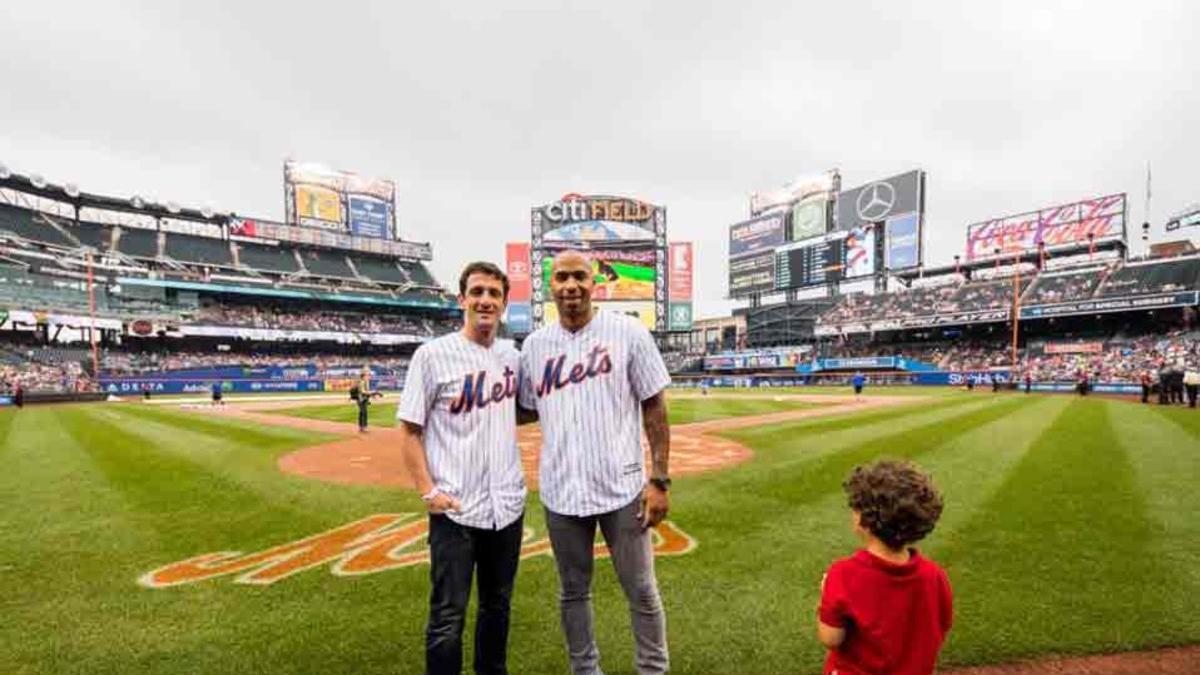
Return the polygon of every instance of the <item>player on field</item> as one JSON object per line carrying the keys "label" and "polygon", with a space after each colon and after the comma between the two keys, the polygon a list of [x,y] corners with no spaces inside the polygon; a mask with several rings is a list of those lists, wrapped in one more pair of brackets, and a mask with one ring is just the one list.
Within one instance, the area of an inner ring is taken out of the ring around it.
{"label": "player on field", "polygon": [[504,272],[489,262],[469,263],[460,276],[458,301],[465,315],[462,329],[424,344],[413,354],[397,414],[403,433],[402,450],[407,467],[428,509],[432,588],[426,638],[426,673],[461,673],[462,633],[474,575],[478,580],[474,648],[475,673],[506,673],[511,596],[521,548],[526,489],[516,438],[516,402],[520,357],[511,341],[496,339],[508,296],[509,282]]}
{"label": "player on field", "polygon": [[866,379],[864,375],[861,371],[857,371],[852,378],[852,383],[856,400],[860,398]]}
{"label": "player on field", "polygon": [[[594,279],[589,261],[577,251],[564,251],[554,259],[549,288],[558,310],[559,322],[539,328],[523,342],[521,407],[538,412],[542,427],[539,488],[560,581],[560,613],[572,673],[580,674],[600,673],[600,655],[594,636],[591,597],[595,534],[598,526],[611,552],[611,560],[629,605],[635,644],[635,665],[638,673],[664,673],[669,669],[665,616],[656,581],[649,528],[661,522],[668,512],[668,463],[670,436],[663,393],[671,378],[649,331],[638,321],[615,312],[595,311],[591,302]],[[649,440],[653,468],[647,481],[641,438],[644,429]]]}

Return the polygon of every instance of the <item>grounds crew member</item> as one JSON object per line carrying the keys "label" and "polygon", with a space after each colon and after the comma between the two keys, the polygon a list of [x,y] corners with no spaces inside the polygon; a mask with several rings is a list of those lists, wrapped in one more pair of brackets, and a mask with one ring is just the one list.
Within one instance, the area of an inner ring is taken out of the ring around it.
{"label": "grounds crew member", "polygon": [[[594,635],[591,596],[595,534],[598,526],[611,552],[611,560],[630,609],[637,673],[667,673],[669,662],[664,611],[655,576],[650,528],[661,522],[668,512],[668,463],[670,436],[663,393],[671,378],[649,331],[639,321],[616,312],[594,310],[591,299],[595,278],[587,259],[577,251],[564,251],[554,259],[549,286],[560,320],[540,328],[527,337],[522,348],[521,407],[537,413],[543,427],[538,486],[560,581],[560,614],[572,673],[582,674],[600,673],[600,655]],[[644,429],[649,440],[653,468],[647,481],[641,438]]]}
{"label": "grounds crew member", "polygon": [[1186,369],[1183,380],[1187,395],[1188,406],[1196,409],[1198,396],[1200,396],[1200,363],[1193,363],[1190,367]]}
{"label": "grounds crew member", "polygon": [[469,263],[460,276],[458,302],[465,315],[462,329],[419,346],[410,363],[397,417],[401,424],[403,457],[428,509],[432,591],[426,635],[426,672],[433,675],[461,673],[462,635],[474,575],[477,579],[478,606],[474,639],[474,668],[476,673],[505,674],[511,598],[521,547],[526,489],[516,437],[516,402],[520,356],[510,340],[496,340],[510,285],[504,272],[490,262]]}
{"label": "grounds crew member", "polygon": [[370,389],[370,381],[371,371],[369,366],[363,366],[359,379],[356,384],[351,387],[350,398],[356,402],[358,411],[358,424],[359,432],[367,432],[369,418],[368,412],[372,396],[382,396],[381,393]]}

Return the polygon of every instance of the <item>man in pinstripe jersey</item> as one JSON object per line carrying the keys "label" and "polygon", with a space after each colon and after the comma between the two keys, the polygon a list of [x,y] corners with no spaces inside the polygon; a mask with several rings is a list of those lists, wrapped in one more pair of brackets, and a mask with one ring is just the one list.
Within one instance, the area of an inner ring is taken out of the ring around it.
{"label": "man in pinstripe jersey", "polygon": [[[648,330],[633,318],[613,312],[593,311],[591,296],[595,278],[590,262],[577,251],[564,251],[554,259],[549,287],[559,313],[559,322],[536,330],[523,342],[520,406],[539,414],[543,440],[539,469],[539,488],[560,580],[560,613],[572,673],[589,675],[601,673],[599,652],[594,637],[590,590],[596,528],[601,529],[629,607],[636,650],[635,663],[638,673],[664,673],[669,669],[665,617],[656,581],[649,528],[659,523],[667,514],[669,438],[664,391],[671,378]],[[650,441],[652,469],[647,481],[641,439],[643,429]]]}
{"label": "man in pinstripe jersey", "polygon": [[464,313],[463,329],[420,346],[410,364],[397,416],[402,423],[404,460],[428,508],[432,588],[426,638],[426,673],[461,673],[462,632],[474,574],[478,579],[478,610],[475,628],[475,673],[506,674],[506,654],[511,596],[520,553],[526,490],[516,438],[516,398],[518,390],[519,355],[511,341],[496,339],[510,287],[506,275],[492,263],[476,262],[465,267],[459,281],[459,303]]}

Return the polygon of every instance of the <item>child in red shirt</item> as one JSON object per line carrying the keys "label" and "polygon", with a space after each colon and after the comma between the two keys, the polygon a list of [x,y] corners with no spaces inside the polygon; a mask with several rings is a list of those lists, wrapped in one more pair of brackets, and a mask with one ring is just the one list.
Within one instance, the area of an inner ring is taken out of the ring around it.
{"label": "child in red shirt", "polygon": [[929,477],[907,462],[883,461],[855,469],[842,486],[848,495],[854,530],[864,542],[864,548],[832,564],[824,578],[818,612],[818,638],[829,650],[824,671],[825,675],[928,675],[934,672],[938,653],[952,622],[952,592],[944,570],[909,546],[930,534],[942,512],[942,500]]}

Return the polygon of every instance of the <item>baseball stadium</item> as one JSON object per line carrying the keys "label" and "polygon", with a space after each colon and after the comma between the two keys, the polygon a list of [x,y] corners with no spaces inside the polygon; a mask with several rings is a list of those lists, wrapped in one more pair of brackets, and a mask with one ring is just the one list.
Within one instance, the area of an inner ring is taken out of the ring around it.
{"label": "baseball stadium", "polygon": [[[531,209],[530,225],[494,256],[511,283],[502,335],[520,345],[531,332],[564,321],[551,290],[563,251],[582,251],[597,311],[629,316],[653,341],[668,371],[670,510],[650,536],[674,673],[820,673],[827,650],[815,638],[826,568],[858,547],[842,485],[856,468],[884,458],[909,460],[934,479],[945,511],[919,550],[944,568],[954,592],[954,621],[939,655],[939,671],[963,673],[1200,673],[1200,414],[1195,407],[1200,372],[1200,257],[1186,236],[1132,256],[1126,194],[1094,196],[970,223],[953,265],[924,265],[927,175],[919,169],[845,188],[833,170],[752,195],[746,220],[728,224],[727,293],[741,305],[728,316],[693,318],[694,242],[670,240],[665,207],[639,198],[572,193]],[[0,673],[423,673],[430,590],[430,522],[418,478],[404,460],[405,424],[396,421],[417,349],[464,328],[459,279],[435,279],[429,261],[455,252],[397,238],[394,183],[310,164],[285,163],[283,219],[251,217],[144,198],[94,194],[6,168],[0,170],[0,377],[6,390],[0,410],[0,492],[6,496],[0,555],[5,620],[0,627]],[[511,608],[509,673],[568,672],[559,614],[559,580],[539,484],[540,424],[516,432],[528,495]],[[594,634],[609,673],[636,673],[629,612],[603,537],[595,538]],[[1171,232],[1200,219],[1193,210],[1172,216]],[[465,638],[464,664],[477,648]]]}

